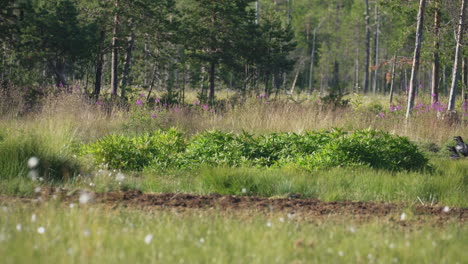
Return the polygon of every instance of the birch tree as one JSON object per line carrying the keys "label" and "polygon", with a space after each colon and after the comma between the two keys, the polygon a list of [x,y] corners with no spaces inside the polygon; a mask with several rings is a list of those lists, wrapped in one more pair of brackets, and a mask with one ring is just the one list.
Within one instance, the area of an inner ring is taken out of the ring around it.
{"label": "birch tree", "polygon": [[454,111],[455,109],[456,89],[457,87],[458,75],[460,71],[460,58],[462,45],[465,14],[467,0],[461,0],[460,13],[458,26],[457,37],[457,41],[454,61],[452,75],[452,80],[450,92],[449,102],[447,111]]}
{"label": "birch tree", "polygon": [[417,22],[416,38],[414,51],[412,68],[411,72],[410,85],[409,89],[408,102],[406,114],[406,119],[409,119],[414,105],[415,95],[417,83],[417,77],[419,69],[420,61],[421,44],[423,35],[423,31],[424,13],[426,4],[426,0],[420,0],[419,9],[418,11]]}

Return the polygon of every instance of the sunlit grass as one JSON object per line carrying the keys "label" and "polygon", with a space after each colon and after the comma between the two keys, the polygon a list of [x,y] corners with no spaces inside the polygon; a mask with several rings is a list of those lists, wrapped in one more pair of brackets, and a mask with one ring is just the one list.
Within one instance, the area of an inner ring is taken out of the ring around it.
{"label": "sunlit grass", "polygon": [[93,206],[79,206],[71,207],[51,204],[36,206],[29,206],[13,203],[2,205],[0,216],[0,253],[3,263],[205,263],[367,263],[462,263],[468,256],[464,246],[468,243],[468,230],[466,226],[455,221],[434,228],[434,223],[430,220],[405,227],[388,219],[376,219],[364,222],[357,222],[350,217],[327,219],[288,218],[287,214],[277,213],[261,214],[247,211],[232,213],[197,211],[178,212],[174,211],[161,211],[145,212],[128,209],[110,209]]}

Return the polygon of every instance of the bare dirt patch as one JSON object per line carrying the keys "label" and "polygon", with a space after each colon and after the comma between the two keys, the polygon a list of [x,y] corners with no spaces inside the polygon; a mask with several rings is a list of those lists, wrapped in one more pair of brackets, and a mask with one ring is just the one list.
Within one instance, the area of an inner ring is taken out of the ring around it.
{"label": "bare dirt patch", "polygon": [[[386,217],[398,221],[401,213],[410,210],[413,218],[417,220],[428,218],[441,222],[457,219],[464,224],[468,219],[468,208],[451,208],[447,211],[441,206],[426,206],[418,205],[410,206],[406,204],[375,202],[359,202],[349,201],[327,202],[316,199],[270,198],[249,196],[221,195],[217,194],[205,195],[197,195],[177,193],[149,194],[134,190],[123,192],[89,193],[92,203],[100,204],[114,208],[122,207],[140,209],[216,209],[222,211],[251,210],[266,212],[282,212],[290,214],[296,214],[316,218],[342,215],[364,220],[373,217]],[[0,196],[0,201],[18,201],[29,203],[51,200],[57,200],[70,203],[78,203],[82,191],[70,191],[59,188],[47,188],[36,198],[17,198]]]}

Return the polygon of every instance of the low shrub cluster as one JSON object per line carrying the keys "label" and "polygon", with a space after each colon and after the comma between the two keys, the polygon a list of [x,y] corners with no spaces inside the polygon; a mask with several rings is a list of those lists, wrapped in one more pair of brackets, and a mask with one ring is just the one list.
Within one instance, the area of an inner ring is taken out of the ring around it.
{"label": "low shrub cluster", "polygon": [[375,130],[361,130],[353,132],[346,132],[339,130],[328,131],[308,132],[304,134],[288,133],[275,133],[257,136],[247,133],[236,134],[214,130],[201,133],[187,139],[178,131],[172,129],[166,132],[159,131],[134,137],[119,135],[109,135],[96,142],[84,146],[83,153],[92,154],[96,163],[105,163],[111,168],[127,170],[140,170],[146,167],[184,169],[202,166],[217,167],[237,167],[241,166],[260,167],[296,167],[310,170],[340,166],[361,166],[394,171],[405,170],[418,170],[427,167],[429,161],[418,148],[406,138]]}

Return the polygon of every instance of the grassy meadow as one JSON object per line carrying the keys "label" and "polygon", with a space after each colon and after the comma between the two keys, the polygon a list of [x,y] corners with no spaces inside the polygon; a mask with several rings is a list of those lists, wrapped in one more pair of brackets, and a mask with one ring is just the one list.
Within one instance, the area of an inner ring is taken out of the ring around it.
{"label": "grassy meadow", "polygon": [[[212,210],[165,210],[144,211],[95,205],[82,205],[71,208],[66,204],[52,201],[34,205],[19,202],[11,197],[34,197],[39,187],[63,187],[69,190],[84,190],[99,192],[138,189],[146,193],[232,194],[271,197],[289,197],[293,195],[330,201],[348,200],[402,203],[410,207],[414,205],[431,205],[468,208],[468,160],[449,160],[446,146],[453,145],[453,135],[468,136],[468,126],[462,113],[459,120],[444,118],[437,109],[428,107],[424,100],[409,123],[405,121],[401,103],[389,108],[386,98],[351,95],[349,107],[333,107],[314,99],[300,104],[286,99],[268,100],[261,98],[248,99],[242,106],[226,104],[222,107],[212,108],[196,103],[194,94],[188,94],[186,105],[165,108],[154,104],[114,106],[111,112],[105,102],[98,104],[76,95],[62,95],[46,98],[36,112],[25,115],[20,108],[10,107],[0,120],[0,242],[0,253],[3,263],[205,263],[429,263],[463,263],[468,257],[465,248],[468,236],[466,224],[455,219],[441,224],[430,218],[422,222],[402,224],[389,218],[373,218],[367,221],[356,221],[351,214],[326,220],[301,218],[290,219],[281,212],[264,213],[255,211],[227,212]],[[360,166],[339,166],[331,168],[306,170],[293,166],[276,167],[208,165],[178,169],[147,166],[140,170],[119,170],[80,152],[80,146],[93,143],[110,134],[134,137],[160,129],[164,131],[175,128],[189,138],[209,129],[238,134],[246,132],[256,136],[269,133],[292,132],[300,135],[309,131],[340,129],[347,131],[374,129],[409,138],[429,161],[426,169],[394,171]],[[30,157],[39,157],[39,166],[27,167]]]}

